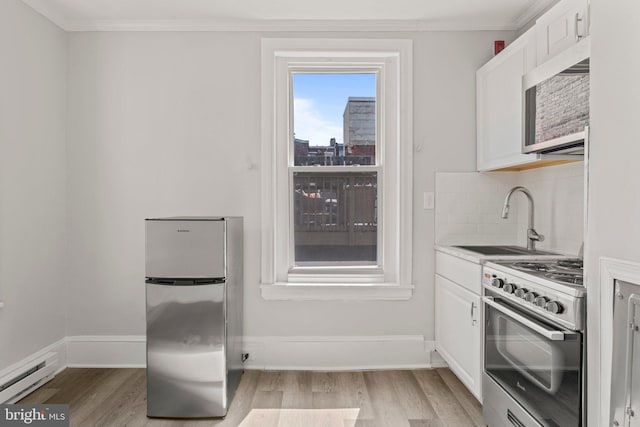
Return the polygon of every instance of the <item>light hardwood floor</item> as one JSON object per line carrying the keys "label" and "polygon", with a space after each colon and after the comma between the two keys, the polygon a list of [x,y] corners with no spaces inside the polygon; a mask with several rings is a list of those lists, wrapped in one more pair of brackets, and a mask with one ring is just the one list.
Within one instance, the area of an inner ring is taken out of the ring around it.
{"label": "light hardwood floor", "polygon": [[144,369],[76,369],[64,370],[53,380],[23,399],[18,403],[70,403],[72,426],[138,426],[299,427],[437,427],[450,426],[461,427],[484,426],[480,404],[448,369],[339,372],[277,371],[246,370],[225,419],[191,420],[175,420],[147,419],[146,414],[146,381]]}

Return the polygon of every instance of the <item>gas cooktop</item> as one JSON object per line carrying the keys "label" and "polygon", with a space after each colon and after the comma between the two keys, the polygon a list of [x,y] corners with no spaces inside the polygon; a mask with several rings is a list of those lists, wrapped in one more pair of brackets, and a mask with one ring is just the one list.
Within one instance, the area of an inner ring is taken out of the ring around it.
{"label": "gas cooktop", "polygon": [[557,283],[574,287],[583,287],[583,261],[580,259],[559,259],[557,260],[517,261],[495,261],[496,264],[529,274],[535,277]]}
{"label": "gas cooktop", "polygon": [[575,330],[581,330],[584,323],[584,298],[586,294],[586,290],[583,284],[583,265],[581,259],[561,258],[542,260],[503,260],[485,263],[483,267],[483,283],[486,295],[507,300],[511,303],[516,304],[533,311],[543,317],[560,323]]}

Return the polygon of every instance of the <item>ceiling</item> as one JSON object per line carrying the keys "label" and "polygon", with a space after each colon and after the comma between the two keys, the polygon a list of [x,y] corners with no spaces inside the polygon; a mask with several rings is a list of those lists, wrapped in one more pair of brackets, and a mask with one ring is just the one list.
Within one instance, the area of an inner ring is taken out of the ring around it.
{"label": "ceiling", "polygon": [[323,30],[343,29],[368,31],[373,30],[483,30],[518,29],[557,0],[312,0],[41,0],[22,0],[67,31],[126,30],[292,30],[302,29]]}

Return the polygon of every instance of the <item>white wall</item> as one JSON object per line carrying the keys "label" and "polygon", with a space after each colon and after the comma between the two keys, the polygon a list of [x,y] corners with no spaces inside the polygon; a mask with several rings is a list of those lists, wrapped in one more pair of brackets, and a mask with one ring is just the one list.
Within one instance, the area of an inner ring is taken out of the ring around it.
{"label": "white wall", "polygon": [[585,249],[588,296],[589,420],[591,426],[603,425],[598,418],[598,410],[600,399],[600,389],[610,385],[599,383],[599,359],[600,337],[612,331],[600,331],[600,288],[609,284],[599,282],[599,258],[604,257],[640,262],[640,174],[638,164],[640,157],[640,137],[638,131],[638,119],[640,115],[640,86],[638,82],[640,59],[636,49],[640,36],[638,21],[640,14],[640,3],[621,0],[591,0],[592,29],[591,86],[591,147],[589,178],[588,225]]}
{"label": "white wall", "polygon": [[0,4],[0,299],[6,303],[0,310],[0,370],[65,337],[66,195],[66,152],[65,147],[67,43],[65,33],[18,0],[2,0]]}
{"label": "white wall", "polygon": [[[414,42],[414,127],[415,142],[414,173],[414,270],[415,296],[409,301],[381,302],[288,302],[263,300],[259,292],[260,222],[260,39],[260,33],[75,33],[70,35],[69,94],[69,216],[70,244],[69,335],[144,335],[144,217],[183,214],[215,214],[245,216],[245,334],[255,337],[276,336],[327,336],[418,335],[433,340],[433,211],[422,210],[422,192],[433,190],[435,170],[475,170],[475,70],[490,58],[494,39],[512,39],[512,32],[432,32],[428,33],[330,34],[336,37],[388,37],[411,38]],[[315,34],[268,34],[268,36],[308,37]]]}

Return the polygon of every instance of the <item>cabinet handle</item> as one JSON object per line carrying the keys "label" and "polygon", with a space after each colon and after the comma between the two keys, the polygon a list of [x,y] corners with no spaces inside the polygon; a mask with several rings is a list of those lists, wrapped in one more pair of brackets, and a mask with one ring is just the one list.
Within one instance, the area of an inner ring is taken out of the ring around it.
{"label": "cabinet handle", "polygon": [[579,25],[583,20],[584,19],[580,18],[580,13],[578,12],[576,12],[575,17],[575,35],[576,41],[580,41],[584,36],[585,35],[581,35],[579,31]]}
{"label": "cabinet handle", "polygon": [[470,310],[471,324],[474,325],[476,324],[476,320],[474,317],[475,305],[476,304],[472,302],[471,305]]}

